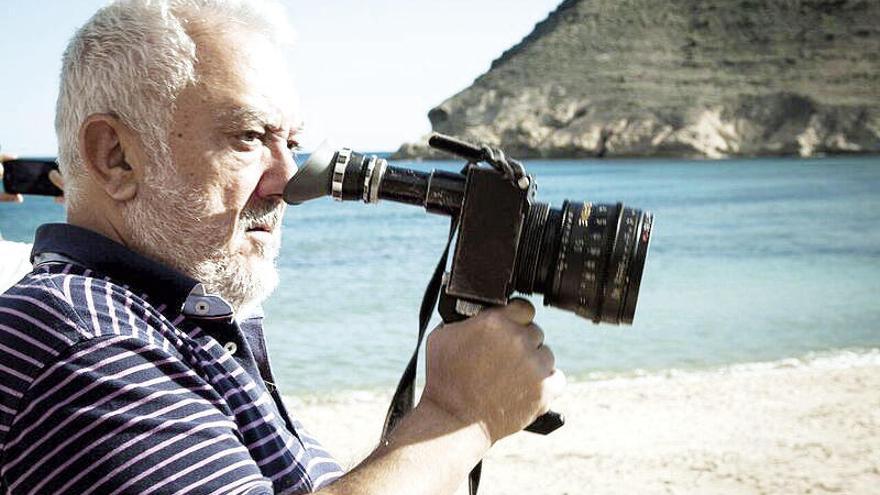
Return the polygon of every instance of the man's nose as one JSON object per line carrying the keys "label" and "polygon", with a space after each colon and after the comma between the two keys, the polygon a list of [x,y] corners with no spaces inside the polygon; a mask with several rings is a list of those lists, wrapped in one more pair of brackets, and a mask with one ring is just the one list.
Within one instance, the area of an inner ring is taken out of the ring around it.
{"label": "man's nose", "polygon": [[262,177],[257,192],[262,197],[269,197],[276,196],[281,198],[285,187],[288,182],[298,170],[295,158],[293,153],[285,148],[283,151],[273,152]]}

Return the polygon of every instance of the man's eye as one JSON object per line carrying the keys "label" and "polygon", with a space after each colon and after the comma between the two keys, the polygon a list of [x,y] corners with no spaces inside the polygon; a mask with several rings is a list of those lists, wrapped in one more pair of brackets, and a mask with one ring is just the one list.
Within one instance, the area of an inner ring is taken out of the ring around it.
{"label": "man's eye", "polygon": [[239,139],[245,142],[250,143],[254,143],[262,140],[264,136],[264,133],[257,131],[248,131],[240,134]]}
{"label": "man's eye", "polygon": [[289,140],[291,141],[288,141],[287,146],[289,150],[295,152],[299,152],[301,151],[301,147],[299,142],[293,140]]}

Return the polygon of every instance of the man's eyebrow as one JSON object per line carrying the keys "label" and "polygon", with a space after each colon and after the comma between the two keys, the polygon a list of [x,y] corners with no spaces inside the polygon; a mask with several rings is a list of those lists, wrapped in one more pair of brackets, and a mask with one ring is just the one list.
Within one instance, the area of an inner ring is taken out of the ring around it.
{"label": "man's eyebrow", "polygon": [[261,128],[266,127],[273,127],[274,120],[271,116],[264,112],[255,108],[249,107],[229,107],[216,111],[217,120],[225,126],[234,126],[244,124],[250,124],[255,125]]}
{"label": "man's eyebrow", "polygon": [[[242,107],[236,106],[219,110],[216,115],[218,121],[225,127],[235,130],[244,125],[250,125],[271,130],[280,130],[281,119],[276,115],[271,115],[261,110],[251,107]],[[291,132],[295,134],[301,131],[303,127],[303,122],[299,119],[291,123]]]}

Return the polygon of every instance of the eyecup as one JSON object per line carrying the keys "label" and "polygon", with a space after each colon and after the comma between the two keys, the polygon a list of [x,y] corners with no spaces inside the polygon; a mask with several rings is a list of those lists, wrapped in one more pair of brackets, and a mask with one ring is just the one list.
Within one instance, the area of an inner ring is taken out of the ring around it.
{"label": "eyecup", "polygon": [[336,150],[328,141],[324,141],[311,155],[307,161],[302,165],[286,185],[283,194],[284,201],[292,205],[297,205],[307,201],[331,194],[331,181]]}

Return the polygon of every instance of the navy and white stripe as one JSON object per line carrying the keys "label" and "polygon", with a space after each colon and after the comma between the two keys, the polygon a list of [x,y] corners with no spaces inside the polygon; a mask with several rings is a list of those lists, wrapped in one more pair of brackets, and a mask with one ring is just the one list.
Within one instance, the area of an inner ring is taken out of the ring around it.
{"label": "navy and white stripe", "polygon": [[262,337],[261,316],[237,323],[222,298],[198,294],[202,316],[185,311],[198,283],[92,232],[67,225],[47,225],[38,230],[34,254],[56,253],[0,297],[0,493],[142,494],[157,493],[308,493],[330,483],[343,474],[335,461],[305,429],[288,415],[277,391],[265,384],[273,381]]}

